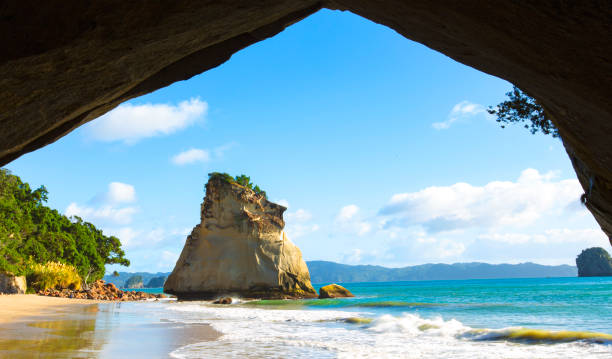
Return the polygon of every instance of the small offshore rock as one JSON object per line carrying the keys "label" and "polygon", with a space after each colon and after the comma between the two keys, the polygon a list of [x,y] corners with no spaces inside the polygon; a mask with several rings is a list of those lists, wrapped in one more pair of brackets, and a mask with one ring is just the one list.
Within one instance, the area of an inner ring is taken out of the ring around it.
{"label": "small offshore rock", "polygon": [[578,270],[578,276],[581,277],[606,276],[612,276],[612,259],[609,253],[604,249],[600,247],[594,247],[583,250],[576,259],[576,263]]}
{"label": "small offshore rock", "polygon": [[337,284],[329,284],[331,285],[324,286],[319,289],[319,299],[331,298],[354,297],[354,296],[350,291],[343,287]]}

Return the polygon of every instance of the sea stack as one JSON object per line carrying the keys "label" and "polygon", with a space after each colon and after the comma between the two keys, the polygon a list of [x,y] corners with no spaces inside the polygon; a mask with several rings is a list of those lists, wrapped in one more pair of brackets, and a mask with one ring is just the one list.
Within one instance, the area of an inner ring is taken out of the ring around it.
{"label": "sea stack", "polygon": [[206,188],[206,194],[201,207],[201,223],[196,225],[187,239],[179,259],[164,285],[164,292],[175,295],[180,299],[196,300],[201,299],[212,299],[227,295],[235,295],[245,298],[316,298],[316,293],[310,282],[310,275],[298,247],[289,240],[284,231],[283,213],[287,208],[267,200],[264,192],[256,192],[247,186],[239,185],[229,174],[211,173]]}
{"label": "sea stack", "polygon": [[606,250],[600,247],[594,247],[583,250],[576,259],[576,263],[578,270],[578,276],[581,277],[606,276],[612,276],[612,258]]}

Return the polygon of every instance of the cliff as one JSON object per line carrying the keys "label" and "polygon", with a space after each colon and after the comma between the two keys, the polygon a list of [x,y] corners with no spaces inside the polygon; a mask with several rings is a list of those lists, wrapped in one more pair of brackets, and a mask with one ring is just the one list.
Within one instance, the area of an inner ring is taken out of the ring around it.
{"label": "cliff", "polygon": [[316,293],[310,282],[309,270],[302,258],[300,250],[286,237],[284,230],[283,213],[287,208],[266,200],[265,193],[256,193],[252,190],[233,181],[230,176],[212,173],[206,186],[206,194],[201,209],[201,223],[195,226],[188,238],[175,267],[164,285],[164,292],[175,295],[180,299],[210,299],[223,295],[237,295],[247,298],[293,298],[316,297]]}
{"label": "cliff", "polygon": [[578,268],[578,276],[581,277],[604,276],[612,276],[612,259],[607,251],[599,247],[594,247],[583,250],[576,259],[576,263]]}

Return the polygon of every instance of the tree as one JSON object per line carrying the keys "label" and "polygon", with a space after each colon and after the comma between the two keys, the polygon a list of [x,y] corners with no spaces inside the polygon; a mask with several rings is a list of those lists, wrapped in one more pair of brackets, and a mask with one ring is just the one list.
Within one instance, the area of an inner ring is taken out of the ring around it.
{"label": "tree", "polygon": [[501,123],[501,127],[505,128],[506,124],[515,123],[523,123],[524,127],[534,134],[540,131],[546,135],[550,134],[554,137],[559,137],[559,132],[555,125],[546,116],[544,109],[536,100],[525,93],[515,86],[513,86],[513,90],[507,93],[508,99],[495,107],[489,106],[487,112],[497,117],[496,121]]}
{"label": "tree", "polygon": [[250,180],[250,177],[243,174],[240,175],[235,177],[235,182],[241,185],[250,189],[253,189],[253,184]]}
{"label": "tree", "polygon": [[118,277],[121,275],[116,271],[117,270],[113,271],[112,276],[114,277]]}
{"label": "tree", "polygon": [[77,217],[68,218],[57,211],[46,206],[45,203],[48,199],[48,192],[44,185],[33,191],[29,185],[5,169],[0,169],[0,270],[24,275],[30,263],[58,262],[75,266],[80,276],[87,281],[100,279],[105,274],[105,264],[118,264],[129,266],[130,263],[121,247],[121,241],[113,236],[107,236],[92,224]]}

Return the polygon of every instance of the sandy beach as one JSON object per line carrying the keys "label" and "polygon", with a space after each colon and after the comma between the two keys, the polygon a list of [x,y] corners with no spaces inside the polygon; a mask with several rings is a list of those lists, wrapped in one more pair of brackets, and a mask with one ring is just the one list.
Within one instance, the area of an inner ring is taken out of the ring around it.
{"label": "sandy beach", "polygon": [[141,358],[166,358],[176,348],[192,343],[218,339],[219,334],[208,325],[202,324],[177,324],[164,321],[150,314],[160,309],[161,302],[137,302],[123,303],[48,297],[33,295],[0,295],[0,358],[116,358],[120,357]]}
{"label": "sandy beach", "polygon": [[64,298],[41,296],[33,294],[24,294],[22,295],[17,294],[13,295],[0,295],[0,325],[26,319],[32,317],[44,315],[50,317],[57,316],[62,314],[66,311],[70,311],[70,306],[89,306],[94,305],[100,302],[95,300],[85,300]]}

